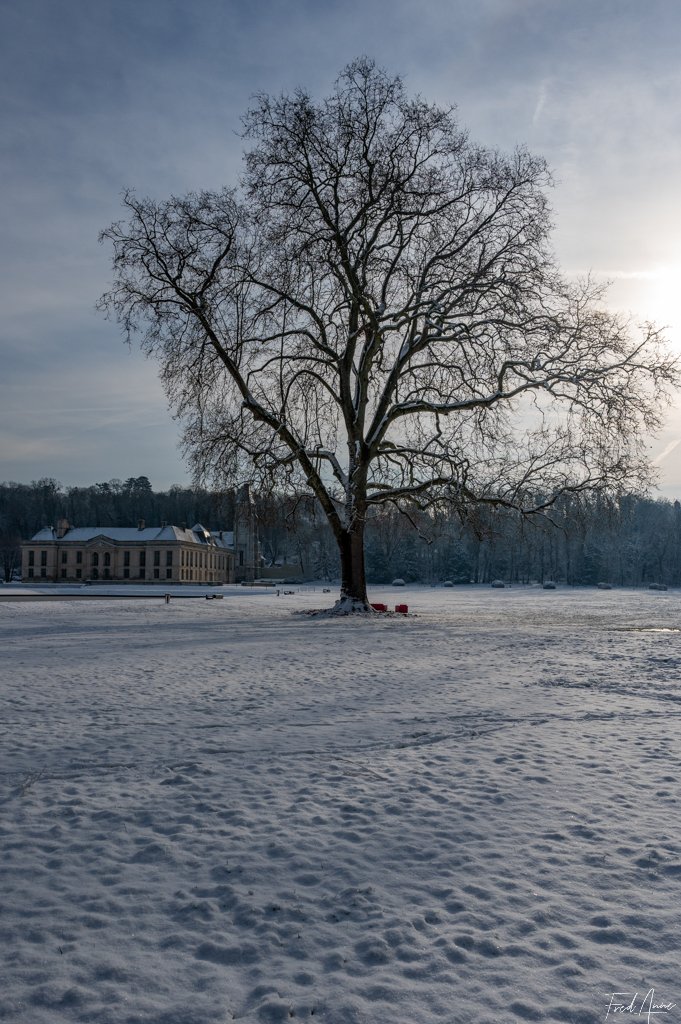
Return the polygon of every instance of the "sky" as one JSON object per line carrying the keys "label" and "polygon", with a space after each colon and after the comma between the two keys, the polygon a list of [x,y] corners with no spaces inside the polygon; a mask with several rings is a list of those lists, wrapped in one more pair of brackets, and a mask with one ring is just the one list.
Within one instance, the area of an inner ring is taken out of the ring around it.
{"label": "sky", "polygon": [[[681,354],[681,8],[678,0],[278,0],[0,0],[0,480],[30,481],[49,476],[68,486],[146,474],[157,489],[190,482],[178,449],[180,429],[168,409],[154,364],[123,343],[118,327],[95,310],[95,302],[111,283],[110,252],[97,242],[100,230],[123,215],[119,197],[126,186],[155,198],[234,183],[241,167],[240,117],[255,92],[287,92],[301,85],[319,98],[329,92],[340,69],[363,53],[405,78],[408,90],[440,104],[457,104],[460,121],[480,143],[509,150],[519,143],[546,157],[554,173],[554,243],[560,265],[568,275],[588,272],[612,282],[608,303],[666,326],[675,350]],[[660,471],[660,496],[681,498],[681,394],[649,451]]]}

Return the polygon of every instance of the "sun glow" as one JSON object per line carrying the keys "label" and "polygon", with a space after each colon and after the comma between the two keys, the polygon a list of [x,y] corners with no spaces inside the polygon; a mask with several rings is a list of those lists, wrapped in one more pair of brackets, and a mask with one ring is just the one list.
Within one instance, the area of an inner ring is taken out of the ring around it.
{"label": "sun glow", "polygon": [[612,307],[629,312],[639,321],[651,321],[664,330],[667,337],[675,349],[681,351],[681,263],[659,266],[646,270],[601,272],[597,275],[612,282],[608,294],[608,304]]}
{"label": "sun glow", "polygon": [[[675,354],[681,354],[681,261],[655,265],[645,269],[619,270],[607,269],[594,272],[593,277],[610,283],[605,299],[607,306],[614,311],[630,315],[635,323],[651,322],[661,329]],[[649,451],[652,465],[659,468],[661,493],[665,496],[675,498],[681,494],[681,409],[677,398],[665,414],[663,428],[657,437],[651,439]]]}
{"label": "sun glow", "polygon": [[681,265],[660,267],[653,275],[648,283],[650,292],[650,302],[653,318],[659,325],[665,327],[671,341],[675,347],[681,349]]}

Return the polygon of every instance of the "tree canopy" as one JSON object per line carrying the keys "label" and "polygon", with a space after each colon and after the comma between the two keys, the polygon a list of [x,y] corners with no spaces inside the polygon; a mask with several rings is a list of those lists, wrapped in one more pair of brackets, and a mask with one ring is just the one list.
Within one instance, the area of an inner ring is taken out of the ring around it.
{"label": "tree canopy", "polygon": [[363,547],[365,521],[371,507],[392,504],[406,513],[443,503],[461,509],[480,503],[538,512],[566,492],[639,485],[649,477],[641,438],[659,425],[660,408],[678,380],[678,368],[654,325],[636,326],[604,309],[601,290],[588,280],[573,283],[560,275],[550,247],[549,174],[544,161],[520,148],[508,156],[473,144],[452,111],[407,95],[403,82],[363,57],[343,70],[331,95],[318,103],[301,90],[290,96],[259,95],[244,120],[245,170],[240,187],[157,201],[124,194],[128,217],[102,233],[113,245],[114,283],[102,306],[119,319],[127,336],[141,330],[143,347],[158,357],[169,399],[185,425],[185,447],[197,470],[215,479],[308,488],[320,503],[340,548],[342,574],[340,609],[367,607]]}

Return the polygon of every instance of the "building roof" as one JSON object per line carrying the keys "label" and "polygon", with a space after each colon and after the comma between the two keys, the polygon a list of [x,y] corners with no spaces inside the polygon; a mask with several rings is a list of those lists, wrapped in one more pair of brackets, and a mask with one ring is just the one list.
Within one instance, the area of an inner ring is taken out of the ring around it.
{"label": "building roof", "polygon": [[31,538],[31,542],[47,542],[59,540],[60,543],[86,543],[100,537],[110,541],[122,543],[183,542],[229,549],[233,548],[234,538],[232,531],[209,531],[199,523],[190,529],[169,525],[158,527],[145,527],[141,529],[133,527],[106,527],[100,526],[70,527],[60,539],[54,527],[46,527],[42,529]]}

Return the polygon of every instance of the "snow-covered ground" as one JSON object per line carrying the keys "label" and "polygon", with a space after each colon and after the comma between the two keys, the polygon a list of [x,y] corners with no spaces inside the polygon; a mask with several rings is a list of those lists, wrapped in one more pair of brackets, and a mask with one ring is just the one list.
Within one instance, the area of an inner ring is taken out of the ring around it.
{"label": "snow-covered ground", "polygon": [[[459,1024],[646,1020],[651,1004],[677,1004],[648,1018],[658,1024],[681,1022],[681,594],[674,592],[464,588],[447,590],[373,588],[372,599],[408,603],[415,616],[317,620],[291,611],[331,603],[336,593],[225,590],[226,600],[96,600],[0,604],[0,781],[0,1019],[16,1024],[209,1024],[309,1020],[327,1024]],[[613,993],[631,1007],[614,1016]]]}

